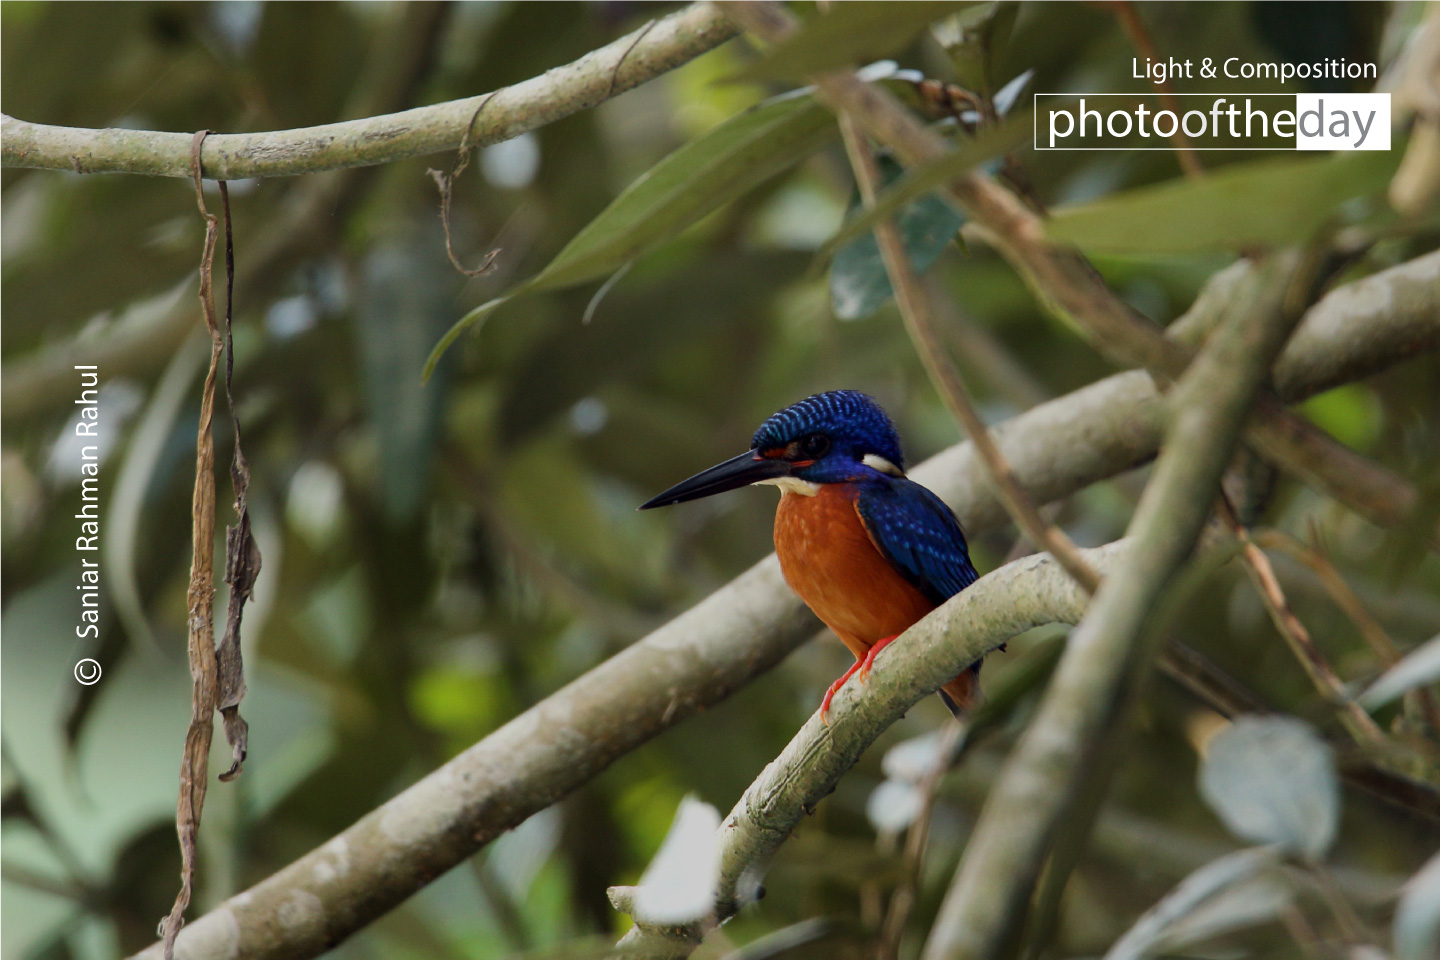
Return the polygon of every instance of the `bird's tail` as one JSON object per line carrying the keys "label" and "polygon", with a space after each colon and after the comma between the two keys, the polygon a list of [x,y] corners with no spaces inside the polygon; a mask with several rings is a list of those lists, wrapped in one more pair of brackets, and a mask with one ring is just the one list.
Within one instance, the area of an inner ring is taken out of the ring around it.
{"label": "bird's tail", "polygon": [[946,683],[937,691],[947,707],[957,719],[963,720],[965,715],[983,700],[978,680],[982,662],[978,660],[953,680]]}

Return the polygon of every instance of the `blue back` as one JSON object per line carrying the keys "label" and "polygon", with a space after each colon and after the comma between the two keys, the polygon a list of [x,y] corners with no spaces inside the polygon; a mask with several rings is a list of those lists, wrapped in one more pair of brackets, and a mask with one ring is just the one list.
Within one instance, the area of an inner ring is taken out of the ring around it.
{"label": "blue back", "polygon": [[930,490],[909,479],[884,477],[864,482],[857,503],[858,511],[870,535],[890,564],[937,606],[978,580],[978,573],[970,561],[967,543],[959,522],[948,506]]}

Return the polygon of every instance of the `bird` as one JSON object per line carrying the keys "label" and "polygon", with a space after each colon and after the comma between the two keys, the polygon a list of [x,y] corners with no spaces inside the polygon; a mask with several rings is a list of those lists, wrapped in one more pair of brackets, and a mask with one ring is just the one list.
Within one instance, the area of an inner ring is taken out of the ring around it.
{"label": "bird", "polygon": [[[834,696],[857,671],[865,682],[880,651],[916,622],[978,579],[962,526],[948,505],[929,489],[907,477],[899,433],[879,402],[857,390],[835,390],[812,395],[769,416],[755,432],[749,450],[676,484],[640,506],[644,510],[686,502],[754,484],[775,485],[782,491],[774,522],[774,543],[785,581],[854,655],[857,661],[826,691],[819,713],[825,723]],[[937,691],[958,719],[979,701],[979,660]]]}

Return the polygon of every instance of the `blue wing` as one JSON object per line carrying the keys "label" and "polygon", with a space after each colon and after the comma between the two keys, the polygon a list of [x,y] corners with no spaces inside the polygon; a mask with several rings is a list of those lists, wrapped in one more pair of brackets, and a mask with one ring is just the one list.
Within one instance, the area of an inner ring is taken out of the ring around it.
{"label": "blue wing", "polygon": [[966,540],[958,521],[948,506],[928,489],[906,478],[887,479],[883,482],[866,484],[857,500],[857,509],[870,537],[893,567],[938,606],[977,580],[979,575],[970,561]]}

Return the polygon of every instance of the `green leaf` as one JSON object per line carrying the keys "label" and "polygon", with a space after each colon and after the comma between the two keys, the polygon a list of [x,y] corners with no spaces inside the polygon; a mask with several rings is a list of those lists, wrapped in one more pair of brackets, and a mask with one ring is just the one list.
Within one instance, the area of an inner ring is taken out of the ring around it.
{"label": "green leaf", "polygon": [[[1237,851],[1220,857],[1195,870],[1162,899],[1143,914],[1106,954],[1104,960],[1136,960],[1156,953],[1162,942],[1173,941],[1172,933],[1183,920],[1196,917],[1203,908],[1214,908],[1223,892],[1253,887],[1257,876],[1278,862],[1273,848],[1252,848]],[[1242,915],[1218,918],[1212,915],[1206,927],[1214,932],[1252,924],[1257,919],[1250,911]]]}
{"label": "green leaf", "polygon": [[1440,853],[1431,858],[1406,884],[1394,917],[1393,934],[1395,960],[1428,960],[1440,953]]}
{"label": "green leaf", "polygon": [[1210,741],[1200,772],[1201,795],[1233,833],[1247,840],[1276,845],[1289,852],[1315,859],[1322,858],[1334,840],[1339,814],[1338,781],[1330,748],[1309,725],[1293,717],[1239,717]]}
{"label": "green leaf", "polygon": [[522,285],[514,293],[492,299],[470,310],[451,326],[432,349],[425,362],[422,372],[422,381],[428,382],[439,362],[447,350],[465,331],[487,319],[494,311],[524,290],[526,285]]}
{"label": "green leaf", "polygon": [[699,220],[815,152],[837,133],[832,115],[805,91],[776,97],[739,114],[678,148],[636,180],[563,248],[543,271],[505,294],[470,311],[450,328],[432,351],[423,371],[427,380],[440,356],[465,330],[482,321],[507,301],[526,293],[572,285],[606,276],[672,239]]}
{"label": "green leaf", "polygon": [[740,73],[737,78],[752,80],[796,79],[837,68],[865,63],[900,50],[928,25],[970,4],[963,2],[932,2],[928,0],[894,0],[890,2],[850,2],[837,4],[827,13],[807,21],[798,32],[770,49],[763,59]]}
{"label": "green leaf", "polygon": [[1360,704],[1368,710],[1374,710],[1383,706],[1409,690],[1440,681],[1440,634],[1414,649],[1385,673],[1359,699]]}
{"label": "green leaf", "polygon": [[1075,244],[1091,254],[1198,254],[1303,243],[1334,217],[1345,202],[1384,190],[1400,154],[1364,151],[1326,157],[1273,159],[1227,166],[1196,180],[1171,181],[1132,190],[1086,205],[1056,211],[1047,228],[1051,239]]}
{"label": "green leaf", "polygon": [[[863,235],[840,249],[835,256],[830,273],[830,291],[833,311],[838,318],[845,320],[859,319],[871,315],[894,295],[874,232]],[[964,222],[964,216],[941,197],[930,193],[905,207],[893,218],[915,271],[922,273],[932,267]],[[902,170],[892,159],[882,157],[880,165],[887,183],[899,178]],[[852,202],[852,208],[859,208],[858,194]]]}
{"label": "green leaf", "polygon": [[931,162],[910,169],[877,196],[874,206],[849,217],[834,236],[817,252],[817,261],[823,262],[831,258],[841,246],[873,228],[881,220],[894,214],[896,210],[941,187],[956,177],[1016,148],[1028,140],[1032,118],[1028,112],[983,131],[973,139]]}
{"label": "green leaf", "polygon": [[742,195],[817,150],[837,133],[831,114],[807,93],[774,98],[746,111],[680,147],[640,177],[562,249],[551,264],[533,281],[537,288],[565,286],[605,276],[644,253],[674,237],[706,215]]}

